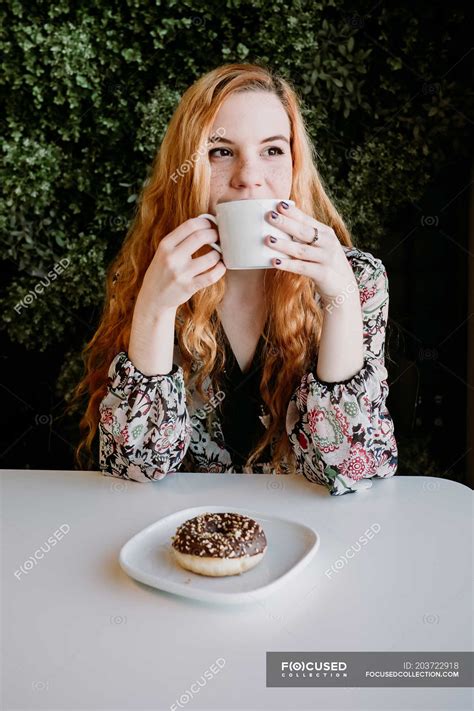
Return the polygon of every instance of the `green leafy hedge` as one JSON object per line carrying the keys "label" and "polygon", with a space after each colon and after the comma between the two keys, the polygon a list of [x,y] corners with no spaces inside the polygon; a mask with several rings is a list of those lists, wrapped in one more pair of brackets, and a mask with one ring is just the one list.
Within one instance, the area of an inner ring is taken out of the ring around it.
{"label": "green leafy hedge", "polygon": [[[456,39],[465,19],[460,11],[435,10],[429,3],[420,3],[417,11],[367,3],[334,2],[209,0],[205,2],[128,0],[95,7],[64,1],[53,4],[14,0],[2,6],[2,80],[5,100],[1,210],[2,262],[7,278],[1,289],[1,327],[12,341],[41,351],[55,344],[64,350],[64,363],[57,390],[66,397],[81,372],[79,351],[92,334],[102,305],[105,269],[122,242],[138,194],[178,99],[195,78],[221,63],[246,60],[268,63],[293,82],[303,99],[304,113],[319,156],[319,166],[334,200],[349,223],[357,246],[375,251],[393,214],[410,200],[418,200],[439,166],[461,154],[469,123],[465,116],[472,106],[472,94],[454,80],[459,59]],[[29,305],[26,296],[58,263],[69,263]]]}

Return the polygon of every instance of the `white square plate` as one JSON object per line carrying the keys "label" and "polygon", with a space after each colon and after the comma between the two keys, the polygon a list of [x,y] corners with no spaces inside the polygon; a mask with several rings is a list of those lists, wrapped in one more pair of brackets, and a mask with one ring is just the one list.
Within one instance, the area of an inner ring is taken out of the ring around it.
{"label": "white square plate", "polygon": [[[311,528],[295,521],[260,513],[246,509],[213,505],[189,508],[180,510],[157,521],[133,536],[121,549],[119,559],[121,567],[128,575],[141,582],[165,591],[209,602],[230,603],[241,603],[264,597],[278,588],[306,566],[314,556],[320,545],[320,536]],[[204,512],[237,512],[250,517],[257,521],[263,528],[268,542],[268,548],[261,562],[252,569],[239,575],[220,577],[203,576],[181,568],[172,556],[171,539],[179,525]]]}

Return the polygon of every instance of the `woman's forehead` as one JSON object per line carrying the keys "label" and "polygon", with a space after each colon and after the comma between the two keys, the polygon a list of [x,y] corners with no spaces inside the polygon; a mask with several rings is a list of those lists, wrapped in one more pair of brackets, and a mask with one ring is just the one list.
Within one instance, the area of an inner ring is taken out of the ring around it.
{"label": "woman's forehead", "polygon": [[259,142],[274,134],[280,134],[289,138],[290,126],[289,118],[279,98],[275,94],[259,91],[261,92],[249,92],[233,94],[226,98],[216,115],[212,128],[212,132],[216,132],[218,128],[225,129],[222,137],[230,141],[235,142],[251,135],[253,139],[257,138]]}

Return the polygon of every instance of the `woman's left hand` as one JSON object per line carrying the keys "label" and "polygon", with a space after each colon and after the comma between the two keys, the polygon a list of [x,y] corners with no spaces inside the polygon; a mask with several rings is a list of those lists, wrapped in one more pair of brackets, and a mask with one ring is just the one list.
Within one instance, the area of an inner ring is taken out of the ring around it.
{"label": "woman's left hand", "polygon": [[[345,255],[343,248],[333,229],[291,205],[286,210],[279,201],[275,219],[270,211],[264,216],[268,222],[291,236],[295,241],[276,238],[275,243],[271,241],[274,237],[269,235],[265,237],[265,244],[273,249],[282,252],[281,263],[276,263],[278,258],[272,259],[275,268],[308,276],[313,279],[320,295],[324,301],[329,302],[344,294],[358,294],[358,286],[351,266]],[[317,227],[317,241],[312,243],[315,233]]]}

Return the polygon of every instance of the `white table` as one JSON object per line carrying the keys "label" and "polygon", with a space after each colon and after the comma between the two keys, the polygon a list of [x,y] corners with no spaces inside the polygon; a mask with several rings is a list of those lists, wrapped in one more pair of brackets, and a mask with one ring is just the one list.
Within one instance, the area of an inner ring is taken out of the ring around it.
{"label": "white table", "polygon": [[[258,710],[335,709],[369,710],[472,709],[472,688],[265,688],[266,651],[472,651],[472,491],[459,483],[427,477],[397,477],[375,480],[371,490],[335,497],[301,477],[261,475],[181,473],[147,485],[108,477],[99,472],[1,470],[3,512],[3,707],[7,709],[168,709],[218,659],[221,670],[180,709]],[[321,548],[308,566],[287,585],[262,601],[234,606],[208,604],[163,592],[132,580],[119,568],[118,551],[130,537],[159,518],[182,508],[210,504],[240,506],[300,520],[313,526],[321,534]],[[373,523],[381,526],[376,536],[333,575],[325,574]],[[32,569],[18,576],[13,573],[62,525],[64,535]]]}

